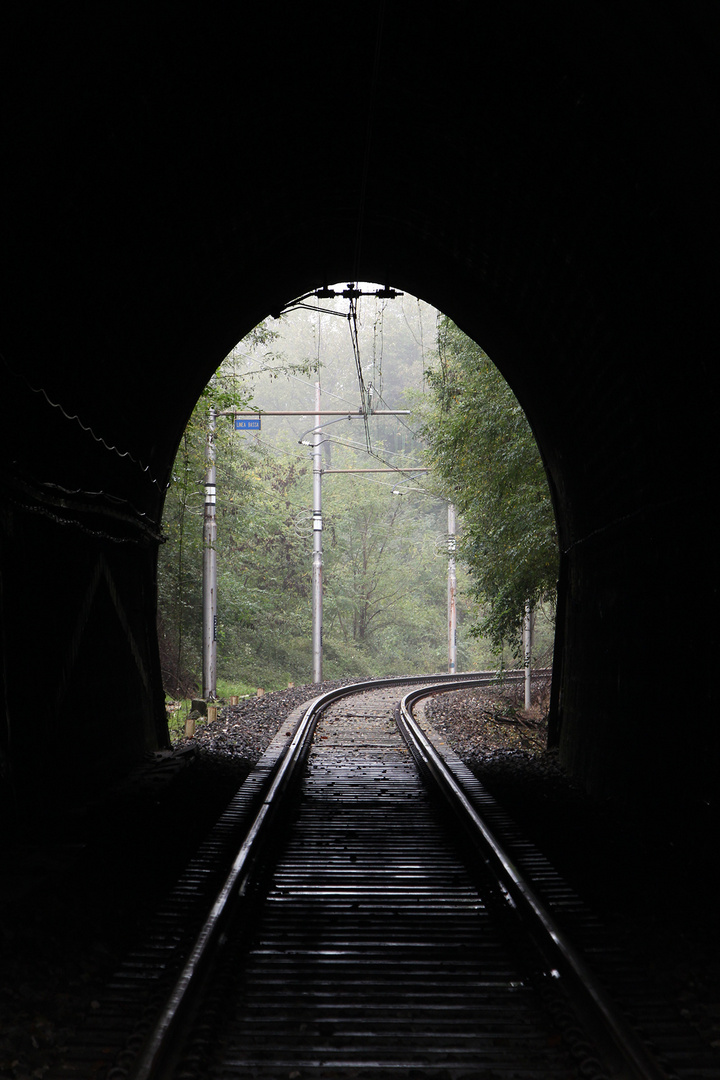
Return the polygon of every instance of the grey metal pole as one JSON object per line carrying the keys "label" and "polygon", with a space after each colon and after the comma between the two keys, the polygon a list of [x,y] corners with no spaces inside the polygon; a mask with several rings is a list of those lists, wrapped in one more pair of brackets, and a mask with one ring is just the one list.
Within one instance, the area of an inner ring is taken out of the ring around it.
{"label": "grey metal pole", "polygon": [[322,441],[320,400],[321,396],[320,382],[316,382],[316,422],[312,455],[313,459],[313,556],[312,579],[312,645],[313,661],[312,682],[317,683],[322,682],[322,506],[322,474],[321,447]]}
{"label": "grey metal pole", "polygon": [[207,700],[216,698],[217,680],[217,574],[216,551],[217,528],[216,517],[216,452],[215,443],[216,421],[216,411],[212,406],[209,411],[209,418],[205,452],[206,470],[203,534],[203,697]]}
{"label": "grey metal pole", "polygon": [[531,704],[531,656],[532,634],[532,613],[530,601],[526,601],[524,614],[523,629],[524,663],[525,675],[524,686],[525,684],[524,705],[525,709],[529,711]]}
{"label": "grey metal pole", "polygon": [[448,564],[448,655],[449,659],[448,668],[449,673],[456,673],[457,669],[457,604],[456,599],[457,587],[455,554],[456,550],[456,528],[454,504],[448,502],[448,553],[449,557]]}

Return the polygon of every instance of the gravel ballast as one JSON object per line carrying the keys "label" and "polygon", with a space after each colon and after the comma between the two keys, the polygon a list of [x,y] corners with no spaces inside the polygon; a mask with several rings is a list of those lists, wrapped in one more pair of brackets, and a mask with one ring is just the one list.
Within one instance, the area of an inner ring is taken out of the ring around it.
{"label": "gravel ballast", "polygon": [[[103,997],[103,988],[194,850],[293,710],[341,682],[290,688],[222,708],[216,721],[200,724],[193,738],[180,740],[171,752],[153,755],[135,772],[91,803],[53,822],[53,836],[4,837],[4,876],[0,891],[0,1077],[21,1080],[54,1076],[62,1064],[66,1042]],[[711,1046],[720,1047],[720,969],[717,919],[707,890],[695,885],[693,855],[679,850],[663,836],[638,835],[591,800],[564,774],[555,752],[545,750],[544,699],[527,714],[513,694],[482,689],[443,694],[425,704],[427,719],[546,851],[581,893],[591,896],[637,956],[641,954]],[[628,873],[633,886],[629,893],[622,885]]]}

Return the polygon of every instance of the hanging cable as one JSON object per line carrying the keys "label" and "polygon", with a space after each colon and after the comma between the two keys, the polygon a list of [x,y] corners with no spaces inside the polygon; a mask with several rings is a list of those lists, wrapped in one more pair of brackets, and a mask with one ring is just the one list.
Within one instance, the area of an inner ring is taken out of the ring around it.
{"label": "hanging cable", "polygon": [[[406,483],[418,484],[418,480],[413,476],[409,475],[412,465],[405,468],[401,465],[394,464],[378,453],[372,450],[367,451],[370,457],[381,463],[388,468],[402,475]],[[355,450],[366,450],[361,445],[334,435],[324,435],[324,441],[334,443]],[[392,451],[385,451],[385,453],[397,453]]]}
{"label": "hanging cable", "polygon": [[[341,402],[352,405],[353,411],[356,407],[355,403],[346,398],[331,392],[326,389],[322,389],[322,393],[325,397],[329,397]],[[285,372],[283,376],[289,379],[293,379],[306,385],[314,387],[314,383],[309,380]],[[309,415],[314,409],[310,408],[307,410]]]}
{"label": "hanging cable", "polygon": [[379,297],[375,294],[375,318],[373,326],[373,379],[372,384],[373,392],[382,398],[383,380],[384,331],[384,315],[387,301],[383,300],[378,313],[378,305]]}
{"label": "hanging cable", "polygon": [[[348,321],[350,329],[351,341],[355,363],[365,429],[367,451],[371,453],[371,445],[369,423],[369,414],[371,410],[371,401],[364,383],[360,354],[359,335],[357,317],[357,299],[352,295],[349,300],[349,306]],[[348,291],[353,287],[348,286]]]}
{"label": "hanging cable", "polygon": [[[397,419],[413,436],[415,438],[419,440],[421,438],[420,433],[416,432],[404,419],[402,416],[398,415]],[[388,409],[392,408],[382,395],[379,395],[379,402]]]}

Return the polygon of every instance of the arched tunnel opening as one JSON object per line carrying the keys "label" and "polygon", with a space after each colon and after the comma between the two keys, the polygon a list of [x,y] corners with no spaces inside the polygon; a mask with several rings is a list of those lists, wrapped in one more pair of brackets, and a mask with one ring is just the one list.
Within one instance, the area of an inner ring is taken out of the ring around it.
{"label": "arched tunnel opening", "polygon": [[[124,765],[165,742],[165,719],[154,636],[155,562],[164,483],[188,412],[216,361],[238,337],[237,301],[229,281],[223,318],[193,318],[161,341],[152,329],[137,359],[111,365],[110,384],[92,380],[94,345],[88,347],[81,380],[48,360],[45,372],[34,353],[30,377],[6,358],[7,385],[19,404],[4,427],[11,467],[5,478],[13,491],[5,511],[6,777],[9,800],[33,801],[67,771],[81,776]],[[416,293],[436,298],[470,336],[481,341],[519,396],[542,448],[558,514],[561,553],[555,707],[563,732],[562,754],[569,770],[592,792],[618,803],[662,813],[668,777],[679,779],[684,809],[701,819],[713,803],[716,735],[710,724],[678,748],[673,700],[650,674],[657,669],[657,636],[665,619],[664,588],[683,561],[688,514],[706,503],[695,495],[701,480],[696,459],[688,463],[690,415],[696,406],[647,369],[660,347],[651,340],[652,325],[642,320],[644,369],[641,376],[636,336],[606,344],[607,323],[576,315],[583,303],[566,294],[557,308],[559,326],[574,313],[566,341],[554,327],[540,341],[541,362],[506,308],[456,275],[452,298],[434,259],[387,238],[383,220],[374,239],[380,252],[393,246],[393,280],[417,282]],[[305,273],[247,298],[246,326],[319,278]],[[695,626],[702,626],[705,602],[697,588],[688,587],[680,599]],[[33,685],[50,705],[29,723],[24,718],[26,687]],[[696,667],[695,642],[686,636],[674,648],[682,671]],[[145,355],[169,357],[162,381],[143,365]],[[692,535],[698,552],[712,539],[705,529]],[[307,259],[307,238],[302,236],[295,258]],[[85,346],[67,344],[75,362]],[[330,244],[321,228],[316,243]]]}
{"label": "arched tunnel opening", "polygon": [[[221,12],[96,5],[71,21],[64,5],[17,5],[4,12],[3,200],[0,470],[0,801],[11,863],[28,826],[49,831],[60,800],[106,784],[167,744],[166,722],[156,635],[157,557],[165,485],[188,415],[219,360],[270,312],[325,281],[388,281],[433,303],[488,352],[519,398],[541,447],[557,513],[560,553],[554,693],[562,766],[580,789],[619,815],[632,833],[653,828],[660,862],[670,843],[704,853],[717,835],[720,752],[714,670],[718,649],[715,508],[718,406],[716,269],[717,215],[715,13],[710,5],[517,2],[430,7],[379,2],[363,11],[235,8]],[[148,842],[157,808],[151,798],[126,840]]]}
{"label": "arched tunnel opening", "polygon": [[[369,282],[323,286],[286,305],[279,317],[265,320],[233,348],[206,386],[181,441],[163,511],[164,542],[159,549],[158,624],[164,690],[173,697],[171,718],[176,736],[191,698],[217,699],[332,678],[506,669],[524,665],[535,669],[552,667],[557,556],[556,528],[547,481],[533,434],[514,395],[486,354],[435,309],[404,292]],[[470,601],[471,582],[483,599]]]}

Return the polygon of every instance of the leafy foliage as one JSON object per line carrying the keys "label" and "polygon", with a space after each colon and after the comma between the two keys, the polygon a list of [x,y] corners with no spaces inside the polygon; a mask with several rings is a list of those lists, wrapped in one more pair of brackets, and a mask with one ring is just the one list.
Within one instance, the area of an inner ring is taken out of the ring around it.
{"label": "leafy foliage", "polygon": [[427,443],[429,460],[463,519],[459,551],[469,570],[473,594],[485,610],[474,630],[479,635],[488,635],[498,649],[506,642],[518,653],[525,602],[554,601],[558,559],[555,523],[545,471],[530,426],[512,391],[483,350],[456,327],[448,318],[439,321],[436,363],[426,374],[431,394],[422,411],[422,430]]}
{"label": "leafy foliage", "polygon": [[331,639],[373,660],[380,671],[399,674],[405,671],[441,670],[447,659],[447,642],[444,634],[446,594],[446,561],[437,559],[436,540],[443,527],[444,507],[435,500],[406,498],[393,494],[388,487],[369,484],[359,477],[333,477],[327,481],[327,518],[325,560],[326,603],[324,620]]}
{"label": "leafy foliage", "polygon": [[[172,472],[164,507],[163,527],[166,540],[158,557],[158,634],[164,683],[167,691],[180,697],[197,691],[201,657],[203,534],[205,455],[209,409],[246,409],[253,399],[253,362],[256,349],[269,350],[279,335],[263,322],[226,359],[202,392],[185,430]],[[224,479],[232,472],[231,508],[251,496],[255,488],[250,455],[237,445],[226,425],[219,424],[216,441],[218,476]],[[263,359],[263,368],[282,365],[282,357],[267,351]],[[242,363],[249,360],[250,375],[243,368]],[[222,544],[229,542],[222,536]]]}
{"label": "leafy foliage", "polygon": [[[166,500],[163,524],[168,539],[159,557],[159,634],[166,691],[180,697],[199,690],[201,665],[204,457],[209,407],[299,411],[298,417],[263,417],[261,432],[236,433],[229,418],[218,417],[215,442],[217,483],[218,679],[270,689],[308,680],[312,669],[311,600],[312,552],[312,467],[308,452],[299,445],[314,425],[315,381],[322,382],[323,409],[345,408],[357,415],[357,380],[346,319],[301,310],[259,327],[236,346],[205,389],[183,437]],[[325,678],[444,670],[447,663],[447,595],[446,500],[423,497],[423,483],[396,472],[383,477],[329,472],[323,478],[324,539],[323,672]],[[407,408],[406,390],[421,383],[427,348],[434,344],[435,311],[407,297],[404,306],[367,304],[361,329],[364,376],[379,409]],[[340,415],[323,424],[323,469],[422,465],[422,442],[407,417],[372,416],[372,446],[368,449],[360,420]],[[481,667],[492,658],[463,631],[466,602],[459,597],[458,656],[463,668]]]}

